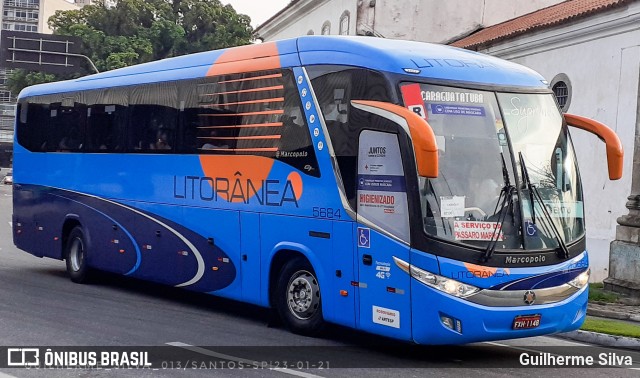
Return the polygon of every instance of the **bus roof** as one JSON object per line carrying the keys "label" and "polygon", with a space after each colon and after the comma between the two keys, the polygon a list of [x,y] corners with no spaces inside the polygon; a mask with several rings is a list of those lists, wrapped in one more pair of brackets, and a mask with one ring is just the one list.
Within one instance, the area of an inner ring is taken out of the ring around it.
{"label": "bus roof", "polygon": [[204,77],[208,75],[242,72],[256,70],[327,64],[332,65],[349,65],[424,78],[486,85],[546,89],[544,78],[534,71],[523,66],[479,53],[443,45],[369,37],[339,36],[305,36],[298,38],[193,54],[146,63],[87,76],[72,80],[38,85],[26,88],[21,92],[20,97],[120,86]]}

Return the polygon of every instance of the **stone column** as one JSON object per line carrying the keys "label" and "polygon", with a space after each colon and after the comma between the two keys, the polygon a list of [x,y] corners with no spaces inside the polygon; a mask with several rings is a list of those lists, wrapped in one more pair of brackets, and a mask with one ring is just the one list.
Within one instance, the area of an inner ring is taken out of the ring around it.
{"label": "stone column", "polygon": [[637,111],[634,144],[632,173],[632,184],[631,193],[626,204],[629,214],[617,218],[616,239],[611,244],[610,250],[609,277],[604,280],[605,288],[617,292],[640,298],[640,87],[638,93],[638,107]]}

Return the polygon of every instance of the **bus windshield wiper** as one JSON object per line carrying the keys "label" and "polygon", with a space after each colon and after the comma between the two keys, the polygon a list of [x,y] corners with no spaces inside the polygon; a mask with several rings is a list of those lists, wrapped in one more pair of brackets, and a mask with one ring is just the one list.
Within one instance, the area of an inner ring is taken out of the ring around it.
{"label": "bus windshield wiper", "polygon": [[[494,215],[499,213],[497,224],[485,251],[481,258],[484,263],[490,259],[494,252],[501,235],[503,225],[506,219],[507,214],[509,211],[513,212],[513,195],[516,189],[515,186],[511,185],[508,172],[505,161],[504,155],[501,151],[501,156],[503,179],[505,184],[502,189],[494,210]],[[504,210],[508,207],[508,211]]]}
{"label": "bus windshield wiper", "polygon": [[536,225],[535,218],[535,207],[534,196],[538,202],[542,211],[543,217],[550,226],[553,233],[559,245],[560,249],[557,255],[561,258],[569,258],[569,252],[567,247],[544,203],[543,199],[537,187],[531,183],[530,177],[527,169],[525,163],[522,152],[519,152],[519,157],[520,165],[524,182],[526,183],[530,198],[532,222]]}

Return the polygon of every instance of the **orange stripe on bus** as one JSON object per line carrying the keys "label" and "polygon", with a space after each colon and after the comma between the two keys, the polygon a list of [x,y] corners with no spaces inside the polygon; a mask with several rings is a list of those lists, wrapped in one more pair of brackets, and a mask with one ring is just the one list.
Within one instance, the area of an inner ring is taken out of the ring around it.
{"label": "orange stripe on bus", "polygon": [[240,82],[258,80],[268,79],[277,78],[281,78],[282,74],[280,73],[276,73],[278,74],[265,75],[253,77],[239,79],[220,81],[216,83],[218,84],[231,83],[236,82]]}
{"label": "orange stripe on bus", "polygon": [[242,46],[229,49],[222,53],[209,69],[206,76],[212,76],[236,73],[257,71],[277,69],[281,68],[280,58],[277,47],[276,42],[267,42],[265,43]]}
{"label": "orange stripe on bus", "polygon": [[219,92],[207,94],[203,94],[200,96],[212,96],[228,94],[234,94],[245,93],[258,92],[276,90],[283,90],[285,86],[281,85],[276,85],[278,86],[263,87],[241,90],[233,91]]}
{"label": "orange stripe on bus", "polygon": [[233,105],[243,105],[252,104],[267,103],[284,102],[284,98],[282,97],[278,97],[276,98],[272,98],[257,100],[248,101],[234,102],[218,104],[206,105],[202,105],[201,108],[212,108],[228,106]]}
{"label": "orange stripe on bus", "polygon": [[204,126],[196,127],[199,129],[207,129],[228,128],[248,128],[269,127],[282,127],[284,123],[280,122],[273,122],[271,123],[258,123],[254,124],[236,125],[211,126]]}
{"label": "orange stripe on bus", "polygon": [[240,113],[218,114],[200,114],[197,116],[206,117],[221,117],[242,116],[264,115],[284,114],[284,110],[271,110],[267,111],[251,112]]}
{"label": "orange stripe on bus", "polygon": [[251,140],[272,139],[281,139],[281,135],[266,135],[262,136],[250,136],[228,137],[198,137],[198,139],[217,140]]}

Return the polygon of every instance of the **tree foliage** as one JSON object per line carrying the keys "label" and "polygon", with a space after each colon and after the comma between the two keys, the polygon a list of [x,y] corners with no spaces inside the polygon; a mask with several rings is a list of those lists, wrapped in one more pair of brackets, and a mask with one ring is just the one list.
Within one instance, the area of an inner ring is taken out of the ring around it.
{"label": "tree foliage", "polygon": [[[229,4],[225,6],[218,0],[119,0],[115,7],[108,8],[100,1],[77,10],[57,11],[48,20],[49,27],[58,35],[78,36],[83,41],[85,54],[92,60],[100,72],[174,56],[247,44],[252,40],[252,29],[249,16],[237,13]],[[18,70],[10,79],[9,86],[15,94],[25,86],[52,80],[52,75],[37,75]]]}

